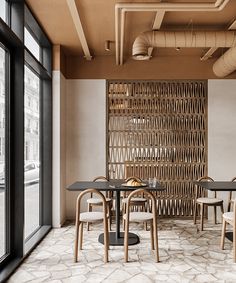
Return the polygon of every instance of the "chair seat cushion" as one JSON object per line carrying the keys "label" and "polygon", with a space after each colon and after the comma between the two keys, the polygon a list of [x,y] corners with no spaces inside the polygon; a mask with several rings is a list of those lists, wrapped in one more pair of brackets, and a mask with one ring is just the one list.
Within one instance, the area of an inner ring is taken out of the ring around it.
{"label": "chair seat cushion", "polygon": [[85,222],[93,222],[100,221],[104,219],[104,213],[102,212],[82,212],[84,213],[80,213],[80,221]]}
{"label": "chair seat cushion", "polygon": [[221,199],[213,198],[209,198],[205,197],[207,198],[199,198],[197,199],[197,203],[213,204],[218,204],[223,203],[223,200]]}
{"label": "chair seat cushion", "polygon": [[234,212],[227,212],[223,214],[223,217],[226,221],[231,222],[234,220]]}
{"label": "chair seat cushion", "polygon": [[[102,205],[102,199],[98,198],[89,198],[88,200],[87,198],[87,203],[91,204]],[[113,200],[109,198],[106,198],[106,202],[109,202]]]}
{"label": "chair seat cushion", "polygon": [[[152,213],[144,212],[130,212],[130,222],[143,222],[148,221],[153,219],[153,215]],[[125,214],[124,213],[123,217],[126,221],[127,215],[128,214]]]}
{"label": "chair seat cushion", "polygon": [[[142,201],[142,203],[147,201],[147,199],[139,197],[133,197],[135,198],[131,198],[131,202],[130,202],[132,205],[132,202],[137,202],[135,203],[140,202],[141,203]],[[125,198],[123,199],[122,200],[123,203],[127,203],[128,198]]]}

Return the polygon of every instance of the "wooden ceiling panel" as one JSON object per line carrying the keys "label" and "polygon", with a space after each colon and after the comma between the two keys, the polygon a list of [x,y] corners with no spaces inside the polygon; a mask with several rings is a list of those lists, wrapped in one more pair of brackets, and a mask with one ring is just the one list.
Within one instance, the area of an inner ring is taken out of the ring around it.
{"label": "wooden ceiling panel", "polygon": [[62,44],[65,48],[66,54],[82,54],[82,50],[80,42],[78,37],[67,5],[66,0],[39,0],[41,1],[33,0],[27,0],[27,3],[37,19],[45,31],[49,38],[53,44]]}
{"label": "wooden ceiling panel", "polygon": [[[122,0],[95,0],[91,1],[85,0],[76,0],[76,4],[79,14],[90,51],[93,56],[115,55],[115,3],[144,3],[147,1],[139,0],[134,1]],[[27,0],[26,2],[48,35],[53,44],[59,44],[63,46],[67,55],[71,55],[84,56],[79,39],[67,5],[66,0]],[[166,12],[160,29],[170,29],[177,30],[182,29],[186,30],[191,29],[227,29],[235,18],[236,4],[236,0],[231,0],[221,12]],[[131,56],[133,40],[143,31],[151,30],[155,16],[155,12],[127,12],[126,14],[124,52],[125,59]],[[201,56],[204,51],[203,49],[196,49],[182,50],[178,52],[174,49],[166,49],[154,50],[153,56],[158,56],[173,55],[179,56],[183,55],[196,56]],[[153,0],[147,2],[159,2],[184,3],[188,2],[195,3],[206,3],[206,1],[200,0],[181,0],[157,1]],[[112,41],[111,46],[111,51],[107,52],[104,47],[106,39]],[[207,3],[214,3],[214,0],[207,0]]]}
{"label": "wooden ceiling panel", "polygon": [[115,1],[111,0],[107,1],[98,1],[76,0],[76,3],[84,30],[88,43],[90,49],[93,56],[106,55],[114,55],[115,51],[114,44],[112,45],[111,52],[105,52],[105,41],[107,40],[114,41],[115,39],[114,30],[115,32],[115,20],[114,11]]}

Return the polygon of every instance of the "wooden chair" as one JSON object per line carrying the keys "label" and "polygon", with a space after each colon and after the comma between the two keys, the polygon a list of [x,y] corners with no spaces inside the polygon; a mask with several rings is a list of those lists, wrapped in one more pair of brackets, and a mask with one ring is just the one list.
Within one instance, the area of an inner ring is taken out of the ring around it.
{"label": "wooden chair", "polygon": [[[110,231],[111,230],[112,218],[112,204],[113,206],[112,192],[110,191],[106,191],[106,197],[107,209],[109,218],[108,223]],[[103,204],[101,200],[101,199],[93,197],[93,193],[92,192],[89,199],[87,199],[88,209],[88,211],[91,212],[93,207],[101,207]],[[103,176],[99,176],[95,178],[94,177],[93,182],[100,181],[107,181],[109,180],[105,177]],[[87,224],[87,231],[89,231],[89,221]]]}
{"label": "wooden chair", "polygon": [[[195,191],[194,211],[194,224],[196,224],[196,219],[198,204],[200,207],[200,230],[203,231],[203,227],[204,215],[205,206],[213,206],[214,208],[214,217],[215,225],[217,221],[217,217],[216,210],[217,206],[220,206],[222,214],[224,213],[223,204],[223,200],[217,198],[217,194],[215,190],[214,193],[214,198],[210,198],[206,196],[206,194],[205,190],[202,190],[203,194],[204,195],[199,197],[199,189],[197,185],[196,184]],[[211,177],[205,176],[201,178],[197,181],[205,181],[214,182],[214,181]]]}
{"label": "wooden chair", "polygon": [[[228,204],[227,211],[230,212],[231,210],[231,203],[232,205],[234,201],[232,199],[233,192],[231,190],[229,193],[228,200]],[[236,177],[235,177],[231,180],[232,182],[236,181]]]}
{"label": "wooden chair", "polygon": [[234,200],[233,202],[232,200],[233,206],[233,212],[227,212],[223,214],[222,232],[221,239],[221,248],[223,251],[224,247],[224,242],[225,238],[226,226],[227,223],[233,226],[233,258],[235,263],[236,261],[236,200]]}
{"label": "wooden chair", "polygon": [[[133,210],[141,211],[145,211],[148,203],[146,198],[144,198],[142,194],[139,194],[132,198],[130,205],[131,205]],[[127,205],[128,195],[129,195],[127,191],[125,191],[123,195],[122,204],[122,214],[123,216],[126,212],[126,209]],[[128,181],[133,179],[141,183],[142,183],[142,181],[139,177],[133,176],[129,177],[125,180],[126,184]],[[125,228],[124,223],[124,217],[123,220],[123,229]],[[147,228],[146,224],[145,222],[145,227],[147,231]]]}
{"label": "wooden chair", "polygon": [[[128,243],[129,223],[132,222],[138,222],[136,223],[145,222],[150,222],[151,244],[152,251],[153,250],[155,250],[155,259],[157,263],[159,260],[158,242],[157,227],[157,217],[156,200],[153,194],[150,192],[144,189],[138,189],[132,192],[131,192],[129,196],[128,196],[126,213],[124,214],[125,224],[124,244],[124,248],[125,256],[124,254],[125,262],[128,262]],[[133,197],[138,194],[143,194],[147,201],[147,197],[151,200],[151,204],[152,210],[151,212],[131,212],[130,209],[132,205],[132,199]]]}
{"label": "wooden chair", "polygon": [[[103,194],[97,190],[93,189],[88,189],[84,191],[77,197],[76,206],[76,221],[75,228],[76,232],[75,237],[75,242],[74,261],[77,262],[78,260],[78,239],[79,241],[79,249],[82,250],[83,232],[83,223],[91,222],[89,223],[91,223],[104,221],[104,253],[105,251],[104,258],[104,263],[108,262],[109,237],[108,228],[108,223],[107,204],[106,200]],[[89,193],[97,194],[102,203],[103,208],[103,212],[80,212],[81,202],[82,197]]]}

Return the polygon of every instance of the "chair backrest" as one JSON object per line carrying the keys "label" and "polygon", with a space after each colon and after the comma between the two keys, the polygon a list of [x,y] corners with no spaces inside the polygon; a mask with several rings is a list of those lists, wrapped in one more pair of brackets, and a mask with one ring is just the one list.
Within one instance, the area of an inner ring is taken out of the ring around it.
{"label": "chair backrest", "polygon": [[[208,176],[204,176],[200,178],[197,180],[200,182],[214,182],[214,179]],[[215,199],[217,195],[216,192],[217,191],[214,191],[214,195]],[[202,191],[206,192],[207,191],[203,189]]]}
{"label": "chair backrest", "polygon": [[[142,179],[140,177],[136,176],[129,176],[131,177],[127,177],[125,180],[126,184],[129,180],[134,180],[138,182],[142,183]],[[131,192],[125,191],[123,193],[124,198],[125,197],[127,197],[130,193]],[[139,196],[143,196],[143,194],[136,194],[136,196],[141,195]]]}
{"label": "chair backrest", "polygon": [[89,189],[87,189],[81,192],[77,198],[76,203],[76,219],[80,219],[79,218],[81,203],[82,198],[87,194],[94,194],[98,195],[99,198],[101,198],[103,204],[104,220],[107,214],[107,209],[106,200],[103,194],[97,190],[92,188]]}
{"label": "chair backrest", "polygon": [[[228,212],[231,211],[231,203],[233,203],[232,196],[233,198],[233,192],[231,191],[229,192],[228,203],[228,209],[227,210]],[[231,181],[231,182],[235,182],[236,181],[236,177],[233,177]]]}
{"label": "chair backrest", "polygon": [[[94,178],[93,181],[93,182],[100,181],[109,181],[107,180],[109,179],[104,176],[98,176]],[[111,191],[106,191],[106,197],[112,197],[113,192]],[[91,192],[91,197],[93,197],[93,195]]]}
{"label": "chair backrest", "polygon": [[151,206],[152,212],[154,215],[154,219],[157,219],[157,212],[156,199],[154,195],[149,191],[143,188],[142,188],[132,191],[129,195],[127,201],[127,209],[126,211],[127,215],[127,219],[129,218],[130,208],[129,210],[130,204],[130,202],[133,200],[131,199],[137,195],[142,194],[144,198],[152,200],[151,201]]}
{"label": "chair backrest", "polygon": [[107,178],[103,176],[98,176],[94,178],[93,181],[93,182],[100,181],[108,181],[108,178]]}
{"label": "chair backrest", "polygon": [[127,178],[126,177],[125,182],[129,182],[128,181],[133,179],[134,180],[140,182],[142,182],[142,179],[136,176],[131,176]]}

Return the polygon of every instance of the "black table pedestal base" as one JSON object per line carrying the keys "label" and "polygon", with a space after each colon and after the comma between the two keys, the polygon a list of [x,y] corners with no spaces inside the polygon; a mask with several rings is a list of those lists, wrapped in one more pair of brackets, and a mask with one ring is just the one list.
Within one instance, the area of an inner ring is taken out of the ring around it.
{"label": "black table pedestal base", "polygon": [[[120,237],[118,238],[116,238],[116,232],[109,232],[109,245],[114,246],[123,246],[124,244],[124,232],[120,232]],[[132,233],[129,233],[128,236],[128,245],[134,245],[139,243],[140,242],[139,238],[136,234]],[[104,233],[103,233],[99,235],[98,241],[103,244],[104,244]]]}

